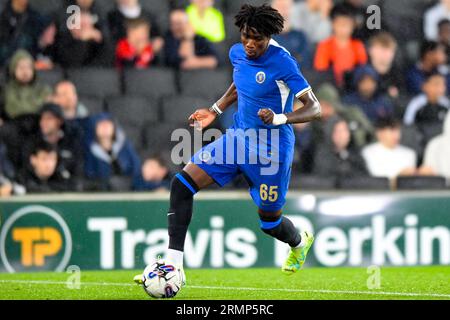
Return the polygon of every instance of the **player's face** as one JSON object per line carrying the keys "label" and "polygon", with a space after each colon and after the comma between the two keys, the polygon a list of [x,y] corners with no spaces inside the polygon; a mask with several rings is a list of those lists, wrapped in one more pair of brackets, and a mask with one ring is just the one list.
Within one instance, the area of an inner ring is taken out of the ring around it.
{"label": "player's face", "polygon": [[267,49],[270,39],[270,38],[262,35],[254,30],[244,28],[241,32],[241,41],[244,47],[247,57],[251,59],[256,59],[263,55]]}

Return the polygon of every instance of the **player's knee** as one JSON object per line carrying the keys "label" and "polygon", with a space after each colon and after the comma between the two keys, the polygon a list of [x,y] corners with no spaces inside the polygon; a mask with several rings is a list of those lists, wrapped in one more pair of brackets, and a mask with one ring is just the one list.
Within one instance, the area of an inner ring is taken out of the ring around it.
{"label": "player's knee", "polygon": [[197,193],[199,189],[195,182],[193,180],[186,172],[182,171],[173,177],[170,190],[171,194],[171,202],[175,201],[180,200],[192,199],[195,193]]}
{"label": "player's knee", "polygon": [[258,213],[260,217],[260,227],[263,232],[267,234],[272,235],[272,234],[276,228],[280,225],[282,221],[281,210],[280,211],[272,212],[266,212],[259,210]]}

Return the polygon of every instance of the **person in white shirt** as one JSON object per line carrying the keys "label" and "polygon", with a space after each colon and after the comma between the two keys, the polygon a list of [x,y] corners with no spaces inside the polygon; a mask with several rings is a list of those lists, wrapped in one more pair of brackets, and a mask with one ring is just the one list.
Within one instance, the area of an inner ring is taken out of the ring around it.
{"label": "person in white shirt", "polygon": [[438,25],[441,20],[446,19],[450,19],[450,0],[441,0],[440,2],[426,11],[424,15],[424,32],[426,40],[438,40]]}
{"label": "person in white shirt", "polygon": [[426,172],[431,175],[440,175],[445,177],[450,178],[450,113],[448,113],[445,120],[444,125],[443,133],[437,136],[430,141],[425,149],[425,153],[423,165],[421,169],[424,172]]}
{"label": "person in white shirt", "polygon": [[299,2],[294,5],[292,10],[290,20],[292,25],[292,29],[303,32],[307,35],[310,42],[317,43],[329,37],[332,31],[332,25],[330,17],[330,13],[333,6],[333,0],[307,0],[305,1]]}
{"label": "person in white shirt", "polygon": [[363,148],[362,155],[365,161],[370,174],[375,177],[385,177],[393,179],[401,175],[413,175],[417,174],[417,156],[414,150],[404,146],[400,145],[401,131],[400,122],[394,119],[388,118],[381,118],[376,124],[376,132],[377,142],[371,144]]}

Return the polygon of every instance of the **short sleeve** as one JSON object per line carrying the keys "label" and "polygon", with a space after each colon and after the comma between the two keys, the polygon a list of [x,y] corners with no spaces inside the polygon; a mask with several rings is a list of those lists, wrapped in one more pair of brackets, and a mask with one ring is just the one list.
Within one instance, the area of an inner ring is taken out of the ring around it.
{"label": "short sleeve", "polygon": [[281,66],[282,68],[283,76],[282,80],[286,83],[293,94],[298,98],[307,92],[311,90],[311,88],[309,84],[302,74],[299,66],[296,60],[290,56],[286,56]]}
{"label": "short sleeve", "polygon": [[231,47],[229,51],[229,56],[230,62],[233,66],[234,64],[234,62],[237,57],[237,46],[236,44],[232,46]]}

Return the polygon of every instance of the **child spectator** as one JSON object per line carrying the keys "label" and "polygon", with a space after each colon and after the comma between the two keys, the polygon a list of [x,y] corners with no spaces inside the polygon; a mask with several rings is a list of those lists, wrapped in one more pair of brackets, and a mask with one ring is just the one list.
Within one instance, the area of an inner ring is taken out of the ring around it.
{"label": "child spectator", "polygon": [[132,181],[140,174],[140,161],[138,156],[130,141],[126,137],[124,132],[114,121],[108,113],[103,113],[91,118],[93,132],[88,136],[88,140],[86,144],[85,175],[92,184],[88,189],[107,191],[127,191],[131,189]]}
{"label": "child spectator", "polygon": [[333,7],[333,0],[307,0],[294,3],[292,10],[290,19],[292,23],[292,28],[295,30],[301,31],[308,36],[309,41],[315,44],[329,37],[332,31],[332,26],[330,18],[330,13]]}
{"label": "child spectator", "polygon": [[448,19],[442,19],[438,24],[438,43],[444,46],[447,56],[447,63],[450,62],[450,20]]}
{"label": "child spectator", "polygon": [[214,0],[191,0],[191,3],[186,9],[190,23],[194,29],[196,34],[201,36],[205,38],[211,42],[216,43],[225,40],[225,28],[223,16],[221,12],[217,9],[213,7],[214,3]]}
{"label": "child spectator", "polygon": [[450,19],[450,1],[446,0],[441,0],[439,3],[432,7],[427,10],[424,15],[424,23],[423,23],[425,38],[428,40],[432,40],[436,41],[438,38],[438,23],[443,19]]}
{"label": "child spectator", "polygon": [[62,192],[74,191],[70,173],[61,166],[58,166],[59,159],[56,147],[46,142],[40,141],[33,148],[26,167],[20,172],[19,181],[25,186],[27,193],[39,193]]}
{"label": "child spectator", "polygon": [[444,126],[443,133],[433,138],[428,144],[425,150],[424,163],[423,161],[422,171],[427,172],[425,173],[436,175],[440,175],[450,179],[450,113],[448,113],[444,122]]}
{"label": "child spectator", "polygon": [[30,54],[23,50],[18,50],[11,59],[9,66],[9,80],[4,89],[3,97],[4,111],[5,114],[8,118],[13,119],[31,114],[37,114],[42,104],[50,98],[51,92],[51,88],[43,84],[36,80],[36,75],[34,67],[34,60]]}
{"label": "child spectator", "polygon": [[311,68],[312,62],[308,40],[305,34],[301,31],[292,29],[292,23],[290,17],[290,13],[292,12],[292,8],[294,4],[293,0],[272,0],[272,7],[278,10],[285,20],[284,24],[284,28],[281,34],[273,36],[273,39],[278,42],[281,46],[285,47],[293,56],[295,56],[302,66],[304,68]]}
{"label": "child spectator", "polygon": [[445,76],[446,80],[447,91],[450,92],[450,73],[447,65],[447,55],[444,46],[434,41],[425,41],[422,45],[420,51],[420,61],[412,67],[409,70],[406,75],[406,82],[408,91],[412,94],[416,95],[421,93],[423,84],[426,78],[431,74],[438,72]]}
{"label": "child spectator", "polygon": [[404,125],[416,125],[422,135],[423,141],[423,146],[425,146],[431,138],[442,132],[443,123],[450,106],[450,101],[446,95],[446,81],[443,75],[438,73],[435,73],[428,76],[423,85],[423,93],[413,98],[407,106],[404,116]]}
{"label": "child spectator", "polygon": [[355,71],[354,76],[356,91],[343,97],[343,102],[348,105],[359,107],[373,124],[375,122],[380,118],[392,116],[394,112],[393,106],[387,97],[379,93],[377,89],[378,76],[375,70],[369,66],[362,66]]}
{"label": "child spectator", "polygon": [[163,41],[157,21],[153,14],[141,6],[139,0],[116,0],[116,6],[112,11],[108,13],[108,24],[111,35],[115,45],[119,41],[127,36],[127,32],[126,28],[128,20],[142,19],[146,20],[151,27],[150,36],[154,53],[156,55],[160,52],[163,47]]}
{"label": "child spectator", "polygon": [[188,17],[185,11],[176,9],[170,13],[170,29],[165,38],[165,52],[166,64],[171,67],[178,68],[183,70],[206,69],[213,69],[217,67],[218,63],[218,58],[210,42],[204,38],[195,34],[189,22]]}
{"label": "child spectator", "polygon": [[55,147],[58,153],[59,165],[66,169],[70,174],[74,183],[76,182],[77,189],[81,191],[81,182],[83,175],[83,155],[81,142],[82,138],[79,128],[65,123],[63,112],[59,106],[51,103],[47,103],[41,108],[38,130],[33,135],[29,137],[23,146],[23,152],[25,163],[29,157],[38,141],[44,141]]}
{"label": "child spectator", "polygon": [[343,87],[346,74],[353,71],[359,65],[363,65],[367,63],[367,55],[363,43],[359,40],[352,38],[355,25],[354,16],[342,6],[336,6],[333,10],[331,14],[333,25],[333,35],[329,38],[319,43],[314,60],[314,68],[318,71],[325,72],[331,69],[334,75],[336,83],[339,87]]}
{"label": "child spectator", "polygon": [[149,67],[155,58],[153,48],[150,39],[150,31],[151,27],[145,19],[127,20],[127,37],[119,41],[116,48],[116,66],[120,69],[127,67],[142,69]]}
{"label": "child spectator", "polygon": [[140,175],[135,180],[133,184],[133,190],[138,191],[148,191],[169,190],[172,176],[168,168],[161,157],[148,157],[144,162],[141,169]]}
{"label": "child spectator", "polygon": [[53,102],[61,107],[65,120],[72,121],[70,120],[84,119],[89,115],[89,111],[85,105],[79,101],[77,91],[75,86],[72,82],[67,80],[59,81],[55,86],[54,91]]}
{"label": "child spectator", "polygon": [[313,173],[320,176],[340,179],[344,178],[346,179],[354,177],[368,175],[365,163],[358,150],[354,148],[351,142],[351,133],[348,125],[346,121],[338,117],[334,117],[327,123],[325,131],[326,142],[321,144],[315,155],[314,168]]}
{"label": "child spectator", "polygon": [[387,177],[391,179],[401,175],[415,175],[417,172],[417,157],[414,151],[404,146],[400,145],[401,133],[400,123],[392,118],[384,118],[377,121],[376,126],[376,132],[377,142],[371,144],[363,148],[362,155],[365,161],[370,174],[375,177]]}
{"label": "child spectator", "polygon": [[378,75],[378,90],[382,93],[394,99],[399,97],[400,90],[403,84],[401,71],[395,66],[394,61],[397,49],[397,43],[394,37],[389,32],[382,31],[371,37],[368,42],[368,51],[370,63]]}

